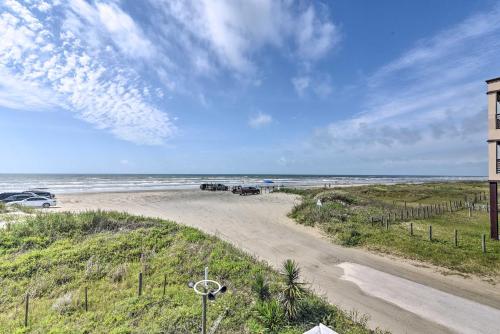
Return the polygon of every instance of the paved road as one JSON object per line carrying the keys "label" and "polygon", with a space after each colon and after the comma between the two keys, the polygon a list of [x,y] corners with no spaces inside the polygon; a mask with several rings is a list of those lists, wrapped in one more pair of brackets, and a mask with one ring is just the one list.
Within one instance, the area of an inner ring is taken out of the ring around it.
{"label": "paved road", "polygon": [[215,234],[276,267],[288,258],[295,259],[301,266],[304,279],[311,283],[311,287],[332,302],[346,309],[354,309],[371,316],[370,326],[389,330],[395,333],[421,334],[471,333],[500,334],[500,287],[474,279],[465,279],[458,276],[441,275],[431,268],[419,266],[394,258],[375,255],[358,249],[346,248],[332,244],[313,229],[294,224],[286,215],[298,198],[290,195],[276,194],[242,197],[226,193],[209,193],[197,191],[177,191],[156,193],[120,193],[112,195],[92,194],[59,196],[62,210],[101,209],[125,210],[131,213],[161,217],[199,228],[209,233]]}

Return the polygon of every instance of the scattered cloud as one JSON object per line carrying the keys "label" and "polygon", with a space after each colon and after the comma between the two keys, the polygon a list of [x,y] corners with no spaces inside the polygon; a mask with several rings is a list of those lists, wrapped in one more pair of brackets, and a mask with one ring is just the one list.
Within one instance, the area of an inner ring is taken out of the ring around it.
{"label": "scattered cloud", "polygon": [[329,50],[340,41],[341,35],[337,26],[327,20],[321,20],[318,16],[314,7],[310,5],[299,17],[296,26],[296,39],[298,48],[297,52],[304,60],[316,60],[326,55]]}
{"label": "scattered cloud", "polygon": [[[247,74],[257,72],[254,58],[262,48],[269,47],[292,54],[299,60],[315,61],[325,56],[340,40],[339,28],[328,18],[328,13],[318,15],[313,3],[303,10],[298,9],[298,4],[292,1],[280,1],[262,0],[240,1],[225,0],[215,1],[208,0],[198,1],[150,1],[162,15],[155,17],[160,32],[168,41],[170,36],[175,35],[180,42],[178,46],[189,51],[190,57],[196,69],[203,73],[211,73],[217,68],[224,68]],[[293,50],[288,48],[293,44]]]}
{"label": "scattered cloud", "polygon": [[[122,65],[119,54],[105,55],[99,49],[106,50],[102,41],[114,40],[121,49],[138,43],[140,49],[146,46],[142,36],[134,36],[135,26],[132,19],[113,5],[89,4],[84,1],[71,1],[68,6],[42,1],[35,1],[25,4],[12,0],[7,0],[1,5],[0,24],[0,85],[0,106],[12,109],[27,110],[45,110],[58,108],[72,112],[79,118],[93,125],[99,129],[107,130],[119,138],[141,144],[160,144],[175,132],[175,128],[166,113],[158,109],[144,92],[147,86],[135,72]],[[107,32],[102,38],[86,35],[100,24],[104,25]],[[72,29],[58,31],[53,28],[59,25]],[[62,16],[54,15],[55,8],[66,13]],[[125,39],[122,29],[131,34],[130,39]],[[135,56],[139,49],[132,49],[134,54],[125,53],[130,56]],[[75,15],[75,8],[79,9],[79,14]],[[92,46],[91,43],[97,43],[99,47]]]}
{"label": "scattered cloud", "polygon": [[298,96],[303,97],[307,95],[308,93],[312,93],[316,96],[323,98],[328,97],[332,92],[332,86],[330,78],[328,75],[318,76],[319,75],[313,76],[309,73],[308,75],[296,76],[291,79],[292,84]]}
{"label": "scattered cloud", "polygon": [[310,83],[310,77],[306,76],[297,76],[299,77],[295,77],[291,80],[295,90],[299,96],[303,96],[305,92],[309,87]]}
{"label": "scattered cloud", "polygon": [[331,156],[342,156],[344,161],[356,162],[361,160],[376,170],[382,170],[386,164],[407,170],[424,170],[438,163],[450,173],[457,166],[483,166],[486,155],[486,105],[484,80],[498,75],[500,68],[497,61],[500,45],[497,37],[500,32],[500,7],[496,6],[493,11],[474,15],[463,22],[418,43],[398,58],[382,67],[366,80],[361,83],[354,99],[362,92],[363,100],[359,113],[348,119],[333,122],[317,130],[310,145],[329,151]]}
{"label": "scattered cloud", "polygon": [[257,115],[250,117],[249,121],[248,123],[250,127],[258,129],[266,126],[272,123],[273,120],[271,115],[266,114],[261,112],[260,111]]}

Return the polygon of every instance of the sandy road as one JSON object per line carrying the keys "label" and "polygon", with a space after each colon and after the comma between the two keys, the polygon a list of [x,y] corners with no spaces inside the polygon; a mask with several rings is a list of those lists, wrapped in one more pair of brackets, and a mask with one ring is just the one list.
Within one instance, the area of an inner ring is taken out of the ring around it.
{"label": "sandy road", "polygon": [[354,309],[371,316],[370,326],[387,329],[395,333],[473,333],[500,334],[500,287],[474,279],[466,279],[456,276],[445,276],[432,269],[414,265],[397,259],[370,254],[362,250],[341,247],[333,244],[321,236],[316,230],[298,225],[285,216],[298,201],[298,197],[282,194],[271,194],[244,197],[225,193],[217,193],[188,190],[178,191],[121,193],[77,194],[59,196],[60,210],[77,211],[91,209],[101,209],[125,211],[130,213],[169,219],[198,228],[209,233],[214,234],[276,267],[288,258],[295,259],[301,266],[304,279],[311,283],[312,288],[325,296],[332,302],[346,309]]}

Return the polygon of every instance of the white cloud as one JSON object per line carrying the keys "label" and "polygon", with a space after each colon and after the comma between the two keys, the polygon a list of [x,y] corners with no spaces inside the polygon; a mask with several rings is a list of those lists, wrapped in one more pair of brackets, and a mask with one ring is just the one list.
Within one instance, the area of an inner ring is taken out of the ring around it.
{"label": "white cloud", "polygon": [[251,117],[250,118],[248,123],[252,128],[256,128],[256,129],[264,127],[272,123],[273,120],[271,115],[260,112],[258,114]]}
{"label": "white cloud", "polygon": [[272,1],[268,0],[234,1],[230,0],[176,1],[151,2],[165,15],[159,18],[159,32],[169,36],[173,35],[180,36],[181,44],[193,53],[192,59],[196,67],[203,69],[212,69],[216,66],[221,66],[242,73],[252,73],[257,69],[253,57],[264,47],[270,47],[290,53],[289,45],[295,45],[292,52],[298,58],[309,61],[316,60],[324,56],[339,40],[339,29],[325,16],[320,18],[311,4],[303,13],[297,9],[297,4],[290,1]]}
{"label": "white cloud", "polygon": [[[62,32],[54,35],[51,29],[54,23],[61,19],[50,14],[39,19],[32,12],[37,9],[36,4],[24,5],[12,0],[8,0],[2,5],[4,10],[0,17],[0,73],[5,74],[0,77],[0,105],[7,108],[25,110],[61,108],[73,112],[79,118],[92,124],[97,128],[107,130],[119,138],[137,143],[148,144],[160,144],[175,132],[175,128],[166,114],[155,107],[144,93],[144,86],[135,72],[123,67],[118,61],[119,57],[104,57],[93,49],[87,47],[85,36],[79,36],[80,30]],[[88,4],[76,1],[87,14],[91,9]]]}
{"label": "white cloud", "polygon": [[324,98],[328,96],[332,93],[332,86],[328,75],[320,77],[320,76],[303,75],[301,76],[292,77],[291,81],[295,91],[301,97],[305,96],[307,92],[312,91],[315,95],[319,97]]}
{"label": "white cloud", "polygon": [[303,96],[305,92],[305,90],[309,88],[310,82],[310,78],[307,76],[298,76],[300,77],[295,77],[291,80],[295,90],[299,96]]}
{"label": "white cloud", "polygon": [[317,130],[313,145],[329,152],[331,156],[343,156],[343,162],[349,161],[353,164],[361,160],[367,165],[382,171],[389,166],[410,172],[417,170],[434,170],[442,172],[446,167],[452,174],[461,166],[474,166],[475,170],[485,163],[486,151],[486,105],[484,80],[498,75],[500,68],[497,61],[500,50],[500,43],[497,38],[500,31],[500,11],[498,6],[486,13],[473,16],[451,28],[427,39],[419,41],[415,46],[378,70],[364,82],[352,97],[354,101],[359,101],[359,96],[363,96],[363,103],[354,105],[361,111],[351,118],[334,122]]}
{"label": "white cloud", "polygon": [[307,60],[315,60],[324,56],[334,45],[340,41],[340,34],[337,27],[330,22],[320,20],[317,15],[313,6],[309,6],[305,12],[301,14],[296,25],[296,37],[298,48],[298,52],[301,57]]}

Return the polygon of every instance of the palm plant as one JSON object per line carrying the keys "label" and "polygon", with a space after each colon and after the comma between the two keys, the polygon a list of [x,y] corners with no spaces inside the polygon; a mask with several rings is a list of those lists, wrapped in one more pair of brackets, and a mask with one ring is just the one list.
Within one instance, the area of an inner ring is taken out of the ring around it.
{"label": "palm plant", "polygon": [[299,312],[300,301],[304,296],[306,291],[304,287],[304,283],[299,282],[300,274],[300,269],[295,261],[288,259],[283,263],[283,268],[282,275],[284,279],[284,288],[282,292],[281,300],[284,308],[285,313],[289,320],[295,320]]}
{"label": "palm plant", "polygon": [[285,316],[282,308],[278,301],[274,300],[270,301],[264,302],[259,302],[256,306],[256,316],[258,320],[265,329],[265,333],[274,334],[279,332],[283,328]]}
{"label": "palm plant", "polygon": [[260,301],[264,301],[269,299],[270,297],[270,290],[269,285],[266,281],[262,273],[258,272],[260,273],[257,273],[251,287],[253,292],[257,295]]}

